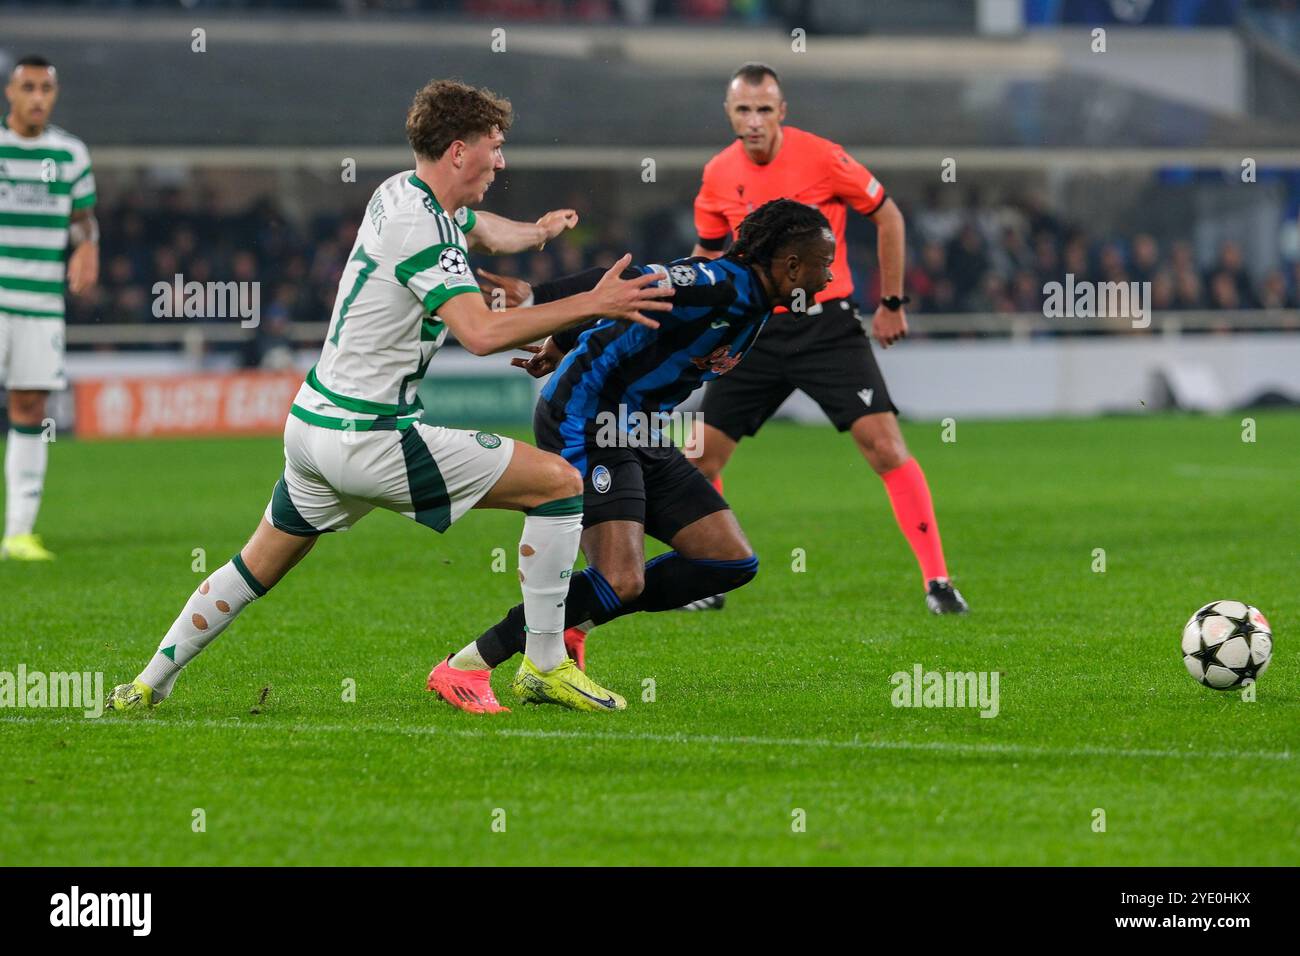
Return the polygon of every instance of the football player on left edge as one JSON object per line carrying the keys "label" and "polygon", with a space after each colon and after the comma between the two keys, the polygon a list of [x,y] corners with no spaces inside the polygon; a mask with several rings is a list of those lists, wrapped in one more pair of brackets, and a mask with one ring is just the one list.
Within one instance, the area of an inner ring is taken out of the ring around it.
{"label": "football player on left edge", "polygon": [[44,489],[49,449],[44,427],[48,394],[67,387],[64,362],[64,291],[83,295],[97,283],[99,263],[99,228],[93,212],[97,193],[88,150],[82,141],[49,121],[60,91],[55,67],[43,57],[29,56],[18,60],[4,89],[10,111],[0,119],[0,373],[8,393],[9,430],[5,456],[5,523],[0,559],[47,561],[55,557],[33,532]]}

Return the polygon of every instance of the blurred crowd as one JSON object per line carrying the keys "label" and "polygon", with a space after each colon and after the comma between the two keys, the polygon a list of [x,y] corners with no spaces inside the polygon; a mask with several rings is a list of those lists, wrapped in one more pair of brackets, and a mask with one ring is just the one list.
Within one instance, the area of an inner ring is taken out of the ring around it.
{"label": "blurred crowd", "polygon": [[[977,190],[970,190],[960,206],[940,202],[937,188],[916,203],[903,203],[909,230],[909,261],[905,284],[913,300],[913,310],[934,313],[996,313],[1041,312],[1044,284],[1072,274],[1075,282],[1151,282],[1151,306],[1156,311],[1300,308],[1300,261],[1255,277],[1247,267],[1241,245],[1225,240],[1208,261],[1199,261],[1193,243],[1185,239],[1161,240],[1145,231],[1122,237],[1097,235],[1056,215],[1038,194],[1011,201],[986,204]],[[877,277],[858,247],[853,261],[855,276],[866,280],[867,300],[876,298]]]}
{"label": "blurred crowd", "polygon": [[[1200,261],[1187,240],[1163,241],[1145,232],[1123,237],[1095,235],[1059,217],[1037,198],[987,204],[973,191],[958,206],[940,203],[934,193],[902,204],[908,223],[909,250],[905,285],[915,313],[1040,313],[1046,284],[1073,274],[1075,281],[1151,282],[1151,305],[1155,311],[1300,308],[1300,263],[1252,277],[1239,246],[1225,241],[1210,261]],[[322,322],[330,316],[338,283],[355,239],[356,216],[325,214],[297,226],[266,196],[236,215],[217,211],[217,204],[200,192],[175,189],[131,192],[99,209],[102,232],[101,282],[91,297],[69,299],[69,323],[142,323],[175,321],[155,314],[155,285],[181,275],[184,282],[260,282],[261,324],[248,360],[256,365],[268,351],[286,343],[289,321]],[[688,253],[693,236],[677,211],[661,211],[633,222],[584,214],[580,227],[539,254],[479,260],[484,268],[536,282],[596,265],[607,266],[628,250],[644,261],[665,261]],[[848,243],[859,300],[870,302],[879,297],[873,230],[861,217],[851,216]],[[577,196],[567,199],[585,213]]]}
{"label": "blurred crowd", "polygon": [[[181,308],[172,291],[178,275],[182,282],[259,282],[260,317],[256,340],[249,345],[248,364],[265,364],[265,357],[289,344],[289,322],[324,322],[332,313],[336,291],[356,237],[356,215],[321,214],[299,227],[268,197],[259,198],[240,214],[220,213],[211,196],[190,189],[132,190],[118,201],[101,202],[96,214],[101,226],[101,268],[99,284],[89,296],[68,298],[67,323],[173,323]],[[629,224],[613,219],[597,224],[590,215],[561,242],[552,243],[541,253],[478,260],[493,272],[525,278],[535,283],[597,264],[610,265],[628,249]],[[186,321],[228,323],[230,318],[208,317]]]}

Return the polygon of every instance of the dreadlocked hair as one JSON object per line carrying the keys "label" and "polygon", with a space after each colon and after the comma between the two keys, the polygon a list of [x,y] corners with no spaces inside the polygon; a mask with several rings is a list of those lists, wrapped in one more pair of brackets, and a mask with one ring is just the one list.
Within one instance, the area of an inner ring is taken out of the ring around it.
{"label": "dreadlocked hair", "polygon": [[733,257],[750,264],[769,266],[778,249],[792,246],[799,246],[830,229],[827,219],[817,208],[789,199],[783,198],[767,202],[747,215],[737,229],[736,238],[730,251]]}

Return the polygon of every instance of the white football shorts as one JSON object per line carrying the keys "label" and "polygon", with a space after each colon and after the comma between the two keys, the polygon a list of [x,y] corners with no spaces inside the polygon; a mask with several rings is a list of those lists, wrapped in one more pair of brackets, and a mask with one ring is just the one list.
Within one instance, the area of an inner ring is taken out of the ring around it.
{"label": "white football shorts", "polygon": [[512,460],[514,440],[487,432],[455,429],[416,423],[403,430],[352,431],[315,426],[290,415],[285,428],[285,468],[265,512],[265,518],[281,531],[305,537],[328,531],[345,531],[376,507],[389,509],[442,533],[471,508],[493,487]]}
{"label": "white football shorts", "polygon": [[0,378],[8,389],[51,391],[60,391],[67,387],[64,356],[65,321],[58,318],[34,318],[11,315],[0,311]]}

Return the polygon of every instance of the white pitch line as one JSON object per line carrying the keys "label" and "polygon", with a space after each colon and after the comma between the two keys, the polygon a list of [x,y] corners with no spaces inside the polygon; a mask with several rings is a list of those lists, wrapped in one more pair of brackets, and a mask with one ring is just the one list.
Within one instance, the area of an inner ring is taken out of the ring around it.
{"label": "white pitch line", "polygon": [[[943,741],[838,740],[822,738],[776,738],[772,737],[604,732],[510,728],[487,729],[447,728],[428,726],[405,727],[382,724],[300,724],[284,725],[261,719],[248,721],[238,718],[215,720],[107,717],[88,722],[102,726],[221,729],[275,729],[300,733],[394,733],[406,736],[444,736],[487,739],[492,737],[743,746],[812,747],[869,751],[902,751],[1033,757],[1089,757],[1190,759],[1201,760],[1235,760],[1248,759],[1290,761],[1295,757],[1291,751],[1211,751],[1085,746],[1067,748],[995,743],[967,743]],[[61,724],[88,723],[86,718],[67,717],[47,720],[10,716],[0,718],[0,723]]]}

